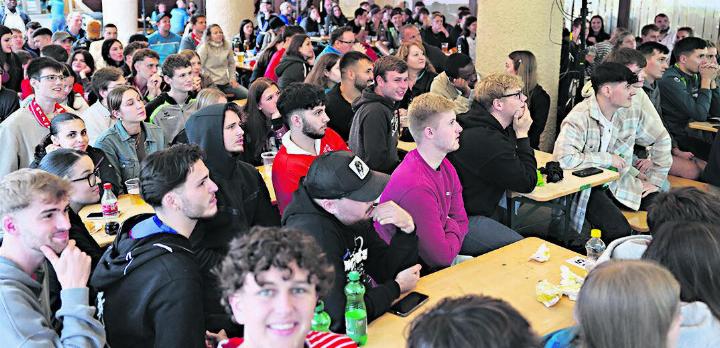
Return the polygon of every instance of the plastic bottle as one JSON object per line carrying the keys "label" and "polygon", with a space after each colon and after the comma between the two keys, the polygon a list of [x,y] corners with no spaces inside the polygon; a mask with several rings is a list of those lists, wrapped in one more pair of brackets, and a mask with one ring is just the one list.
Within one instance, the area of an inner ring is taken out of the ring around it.
{"label": "plastic bottle", "polygon": [[604,242],[600,239],[601,237],[601,231],[598,229],[591,229],[591,237],[586,244],[587,257],[589,261],[590,261],[594,264],[600,256],[605,250],[606,246]]}
{"label": "plastic bottle", "polygon": [[346,297],[345,323],[347,335],[360,346],[364,345],[367,340],[367,314],[364,299],[365,287],[359,282],[360,274],[356,271],[351,271],[348,275],[349,281],[344,289]]}
{"label": "plastic bottle", "polygon": [[312,319],[311,328],[313,331],[322,332],[330,332],[331,319],[328,313],[324,311],[324,304],[322,300],[320,300],[317,305],[315,309],[315,313]]}
{"label": "plastic bottle", "polygon": [[104,219],[113,219],[119,217],[118,205],[118,201],[116,197],[112,191],[112,184],[108,183],[103,184],[104,193],[101,200],[102,211]]}

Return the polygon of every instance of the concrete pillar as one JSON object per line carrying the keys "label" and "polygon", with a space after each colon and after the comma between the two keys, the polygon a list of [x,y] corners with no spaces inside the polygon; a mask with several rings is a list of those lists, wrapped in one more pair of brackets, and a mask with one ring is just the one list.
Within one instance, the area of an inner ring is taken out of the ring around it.
{"label": "concrete pillar", "polygon": [[554,143],[556,131],[556,108],[558,89],[562,28],[563,22],[561,12],[555,5],[553,0],[536,0],[532,1],[520,0],[477,0],[477,19],[478,17],[476,69],[483,76],[495,72],[503,72],[505,60],[510,52],[517,50],[530,50],[537,58],[538,82],[548,93],[551,98],[551,105],[546,127],[541,139],[541,150],[551,150]]}
{"label": "concrete pillar", "polygon": [[102,7],[103,23],[107,24],[111,23],[116,25],[118,29],[118,39],[123,42],[126,43],[130,36],[138,32],[138,0],[125,0],[121,1],[115,0],[102,0]]}
{"label": "concrete pillar", "polygon": [[224,0],[214,0],[210,1],[206,1],[206,13],[208,25],[213,24],[219,24],[223,30],[226,40],[230,40],[233,36],[239,32],[240,22],[244,19],[250,19],[254,20],[254,7],[252,1]]}

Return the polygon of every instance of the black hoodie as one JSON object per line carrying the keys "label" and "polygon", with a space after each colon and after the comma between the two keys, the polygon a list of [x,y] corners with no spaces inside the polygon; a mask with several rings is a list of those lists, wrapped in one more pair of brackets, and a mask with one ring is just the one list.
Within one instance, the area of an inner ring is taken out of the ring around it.
{"label": "black hoodie", "polygon": [[324,299],[325,309],[332,318],[331,332],[344,332],[345,295],[344,290],[347,273],[353,270],[360,272],[366,289],[364,300],[369,322],[385,313],[400,294],[399,284],[393,280],[399,272],[418,263],[418,243],[416,233],[396,233],[388,246],[379,236],[370,223],[361,223],[350,226],[345,225],[329,213],[314,203],[302,184],[294,193],[292,201],[286,208],[283,215],[283,225],[297,228],[313,236],[334,268],[334,279],[332,288]]}
{"label": "black hoodie", "polygon": [[210,178],[219,186],[216,193],[218,213],[212,218],[199,221],[190,239],[193,250],[197,256],[204,281],[206,322],[208,330],[215,332],[223,328],[227,331],[237,327],[232,322],[230,317],[220,303],[221,294],[215,277],[209,271],[222,261],[228,251],[229,242],[234,238],[246,232],[254,225],[273,226],[279,225],[279,214],[271,204],[268,190],[258,170],[249,164],[242,161],[240,155],[234,155],[225,150],[223,139],[224,105],[219,104],[206,107],[193,114],[188,120],[185,127],[189,143],[199,145],[205,152],[205,162],[210,172]]}
{"label": "black hoodie", "polygon": [[514,130],[509,126],[505,129],[479,102],[473,101],[470,110],[466,113],[459,116],[458,121],[463,129],[460,138],[460,149],[447,155],[456,170],[463,187],[463,198],[467,215],[472,216],[480,215],[490,217],[494,214],[500,200],[506,190],[523,193],[531,192],[535,187],[537,180],[536,168],[537,164],[528,138],[516,139]]}
{"label": "black hoodie", "polygon": [[182,235],[166,232],[156,224],[155,215],[146,214],[125,222],[121,233],[103,255],[91,277],[90,284],[98,290],[97,303],[97,317],[106,327],[108,347],[204,347],[204,325],[200,319],[203,313],[201,278],[189,241]]}
{"label": "black hoodie", "polygon": [[278,85],[281,89],[293,82],[303,82],[311,69],[305,60],[300,57],[294,55],[290,55],[286,53],[275,69],[276,76],[278,76]]}
{"label": "black hoodie", "polygon": [[348,145],[352,151],[366,163],[371,169],[385,173],[390,175],[399,163],[397,148],[399,133],[399,118],[395,112],[396,106],[393,100],[379,95],[374,92],[372,85],[364,89],[361,96],[353,102],[352,106],[355,116],[351,126]]}

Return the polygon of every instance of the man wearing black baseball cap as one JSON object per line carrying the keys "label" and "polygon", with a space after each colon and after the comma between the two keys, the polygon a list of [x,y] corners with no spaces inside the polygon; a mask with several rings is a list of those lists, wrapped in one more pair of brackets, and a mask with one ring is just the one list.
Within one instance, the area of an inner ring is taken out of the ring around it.
{"label": "man wearing black baseball cap", "polygon": [[[313,236],[333,265],[334,277],[333,287],[325,298],[325,308],[332,318],[331,332],[344,332],[345,297],[343,290],[346,283],[346,274],[351,271],[359,271],[366,288],[365,299],[368,322],[385,313],[400,295],[413,289],[419,277],[420,266],[416,264],[418,256],[418,243],[412,216],[391,200],[376,206],[375,202],[382,192],[389,179],[388,175],[373,171],[358,157],[347,151],[327,152],[316,158],[284,213],[282,221],[283,225],[297,228]],[[394,225],[397,230],[388,246],[379,236],[370,222],[371,218],[383,226]]]}

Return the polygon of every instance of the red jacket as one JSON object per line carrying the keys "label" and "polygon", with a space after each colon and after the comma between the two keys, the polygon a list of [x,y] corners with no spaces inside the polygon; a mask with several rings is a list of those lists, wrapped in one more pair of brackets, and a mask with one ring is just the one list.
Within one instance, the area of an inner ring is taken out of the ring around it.
{"label": "red jacket", "polygon": [[[290,133],[288,132],[283,137],[283,144],[274,159],[272,173],[272,180],[279,209],[281,214],[292,199],[292,195],[298,188],[300,179],[306,175],[310,167],[316,156],[312,155],[301,149],[290,140]],[[316,149],[319,148],[318,155],[328,152],[344,150],[349,151],[348,146],[336,132],[329,128],[327,128],[325,136],[319,140],[319,146],[316,140]]]}
{"label": "red jacket", "polygon": [[[306,337],[306,346],[312,348],[358,348],[357,344],[354,342],[347,336],[330,332],[322,332],[310,331]],[[244,342],[244,338],[232,338],[220,343],[218,347],[227,348],[240,348]]]}
{"label": "red jacket", "polygon": [[286,49],[282,48],[274,53],[269,62],[265,72],[264,77],[268,78],[272,80],[277,83],[278,81],[278,77],[275,71],[276,67],[277,67],[284,56]]}

